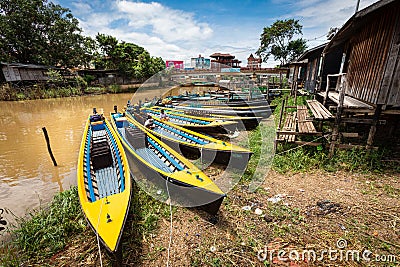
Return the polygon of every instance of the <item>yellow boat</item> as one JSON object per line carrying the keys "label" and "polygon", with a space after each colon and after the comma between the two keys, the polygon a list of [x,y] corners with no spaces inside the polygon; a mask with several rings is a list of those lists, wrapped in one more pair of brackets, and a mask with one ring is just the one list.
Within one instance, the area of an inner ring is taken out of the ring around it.
{"label": "yellow boat", "polygon": [[[153,116],[154,124],[155,125],[154,129],[145,128],[146,130],[156,136],[175,150],[182,153],[183,155],[197,158],[201,158],[203,162],[214,162],[227,165],[235,169],[244,170],[252,154],[250,150],[241,147],[212,137],[204,134],[198,133],[176,125],[167,121],[163,121],[155,116]],[[136,120],[143,125],[144,119],[142,115],[137,113],[127,113],[127,118],[128,122],[133,123],[132,120]]]}
{"label": "yellow boat", "polygon": [[100,115],[94,114],[88,118],[85,128],[80,149],[77,170],[77,179],[79,199],[83,211],[90,225],[98,237],[109,251],[116,252],[120,241],[127,215],[129,210],[131,193],[131,182],[129,165],[121,143],[110,123]]}
{"label": "yellow boat", "polygon": [[216,214],[223,200],[226,195],[214,182],[192,163],[187,159],[160,140],[139,123],[134,120],[129,120],[120,113],[111,113],[111,122],[119,137],[124,147],[128,160],[132,172],[142,174],[145,178],[153,183],[166,188],[170,195],[171,199],[186,207],[200,207],[212,214]]}
{"label": "yellow boat", "polygon": [[264,117],[258,116],[241,116],[234,111],[231,113],[235,115],[226,115],[218,113],[214,113],[219,110],[207,108],[209,109],[204,109],[188,108],[180,109],[179,106],[174,106],[174,108],[168,107],[154,106],[150,109],[162,111],[163,109],[167,114],[174,113],[184,115],[199,115],[203,117],[210,118],[217,120],[233,121],[237,123],[236,127],[241,130],[251,130],[257,127],[259,123]]}
{"label": "yellow boat", "polygon": [[[237,122],[233,121],[226,120],[220,119],[201,117],[175,113],[169,113],[169,121],[179,126],[181,126],[194,131],[210,133],[228,133],[236,129]],[[151,115],[160,115],[160,110],[153,108],[140,108],[141,111]],[[127,112],[134,112],[130,109],[128,109]]]}

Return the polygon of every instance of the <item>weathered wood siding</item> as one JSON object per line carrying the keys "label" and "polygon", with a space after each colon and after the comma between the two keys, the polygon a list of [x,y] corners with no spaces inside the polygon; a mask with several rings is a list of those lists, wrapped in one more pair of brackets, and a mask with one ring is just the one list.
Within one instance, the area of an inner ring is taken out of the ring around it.
{"label": "weathered wood siding", "polygon": [[7,66],[3,66],[2,69],[2,71],[6,81],[9,82],[16,81],[20,81],[21,79],[21,77],[18,70],[16,72],[15,69]]}
{"label": "weathered wood siding", "polygon": [[386,8],[381,11],[370,15],[366,23],[357,34],[353,36],[348,44],[350,47],[348,62],[347,76],[348,86],[346,93],[351,96],[371,104],[385,104],[385,97],[380,98],[384,74],[387,69],[388,55],[392,44],[397,17],[399,16],[399,8]]}
{"label": "weathered wood siding", "polygon": [[47,80],[48,78],[44,74],[44,70],[40,69],[26,68],[28,69],[12,67],[6,65],[2,67],[2,71],[6,81],[8,82],[25,81],[34,81]]}
{"label": "weathered wood siding", "polygon": [[[397,17],[394,36],[389,54],[387,63],[383,79],[381,91],[378,101],[384,103],[389,106],[400,107],[400,16]],[[400,13],[400,7],[396,11]]]}

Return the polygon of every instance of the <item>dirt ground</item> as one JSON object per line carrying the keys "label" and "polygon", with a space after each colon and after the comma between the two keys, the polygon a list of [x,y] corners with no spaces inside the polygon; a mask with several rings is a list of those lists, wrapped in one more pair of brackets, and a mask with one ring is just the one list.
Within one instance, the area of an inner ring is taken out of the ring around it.
{"label": "dirt ground", "polygon": [[[157,229],[148,235],[139,236],[124,241],[123,266],[293,266],[399,266],[400,260],[400,174],[368,175],[341,172],[333,173],[318,171],[283,175],[271,170],[266,176],[265,182],[253,193],[249,192],[247,184],[240,183],[230,192],[224,201],[217,216],[211,216],[197,209],[174,208],[172,219],[172,235],[170,236],[170,219],[168,214],[159,218]],[[66,249],[54,256],[46,264],[58,266],[100,266],[99,252],[94,234],[90,230],[84,236],[76,237]],[[102,250],[102,263],[106,266],[111,266],[110,257]]]}

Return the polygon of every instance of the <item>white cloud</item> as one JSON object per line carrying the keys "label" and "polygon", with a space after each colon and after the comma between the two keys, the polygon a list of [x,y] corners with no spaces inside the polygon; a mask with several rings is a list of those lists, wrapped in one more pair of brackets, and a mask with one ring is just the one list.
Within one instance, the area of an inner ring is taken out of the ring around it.
{"label": "white cloud", "polygon": [[[155,2],[148,3],[124,1],[114,0],[116,1],[108,1],[109,10],[105,11],[100,11],[90,10],[90,12],[80,12],[78,17],[82,28],[85,34],[94,37],[97,33],[101,33],[113,36],[120,40],[137,44],[149,51],[152,56],[161,56],[164,60],[168,59],[189,60],[191,56],[196,56],[202,50],[202,46],[213,37],[213,30],[207,23],[196,20],[194,14],[170,8]],[[85,9],[83,4],[76,2],[72,5],[76,8],[88,10],[88,4]],[[122,25],[120,21],[124,22]]]}
{"label": "white cloud", "polygon": [[118,10],[122,16],[129,19],[129,25],[135,29],[138,29],[145,26],[151,26],[154,34],[158,35],[165,40],[172,41],[187,40],[191,40],[194,38],[202,40],[212,36],[213,31],[207,23],[197,22],[194,18],[193,14],[177,10],[172,9],[155,2],[147,3],[123,1],[116,2]]}
{"label": "white cloud", "polygon": [[79,15],[91,12],[92,10],[91,6],[89,4],[80,2],[73,2],[71,3],[74,8],[74,10],[76,10],[75,14],[78,15]]}
{"label": "white cloud", "polygon": [[[94,37],[98,32],[114,36],[120,40],[137,44],[149,51],[152,56],[160,56],[165,60],[172,59],[188,61],[199,54],[207,57],[215,52],[231,53],[242,62],[242,66],[247,65],[247,57],[258,49],[260,42],[259,38],[265,23],[272,23],[277,19],[297,18],[303,26],[304,38],[309,39],[319,38],[308,42],[309,47],[313,47],[327,41],[325,35],[331,27],[340,27],[352,16],[355,10],[356,0],[273,0],[271,5],[275,4],[284,5],[286,10],[286,14],[278,14],[274,17],[252,19],[245,23],[238,18],[232,17],[232,21],[222,25],[218,20],[211,24],[206,22],[208,17],[200,17],[193,13],[171,8],[157,2],[136,2],[125,0],[94,0],[87,5],[88,1],[77,0],[72,3],[74,14],[77,14],[85,34]],[[360,9],[361,9],[377,1],[375,0],[361,0]],[[276,65],[272,58],[268,66]]]}
{"label": "white cloud", "polygon": [[[300,20],[300,22],[303,26],[303,34],[306,39],[312,39],[319,37],[317,41],[313,41],[309,44],[313,44],[317,45],[326,41],[326,35],[331,27],[340,27],[355,13],[356,1],[340,0],[302,0],[296,2],[299,8],[284,16],[289,17],[295,17]],[[360,10],[368,6],[377,1],[378,0],[361,0],[359,10]],[[319,36],[323,35],[323,37]]]}

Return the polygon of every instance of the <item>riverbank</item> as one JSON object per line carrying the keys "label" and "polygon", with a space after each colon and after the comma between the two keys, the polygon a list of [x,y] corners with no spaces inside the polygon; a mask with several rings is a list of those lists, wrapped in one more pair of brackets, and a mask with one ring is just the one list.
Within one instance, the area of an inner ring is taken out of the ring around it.
{"label": "riverbank", "polygon": [[[400,261],[400,217],[400,177],[398,169],[379,158],[379,154],[368,156],[356,157],[359,151],[344,151],[332,162],[324,161],[326,151],[315,151],[315,155],[303,148],[275,156],[272,169],[255,192],[248,191],[250,181],[245,177],[252,177],[259,156],[260,132],[264,130],[259,128],[250,133],[251,147],[255,152],[243,179],[228,195],[224,201],[217,217],[211,217],[197,209],[173,208],[172,223],[172,241],[169,245],[169,206],[154,200],[135,186],[130,212],[123,237],[124,263],[128,266],[164,266],[169,259],[169,266],[301,266],[334,264],[344,266],[363,266],[367,265],[362,253],[368,250],[374,254],[365,256],[373,261],[386,259],[388,266],[395,266],[389,262],[395,258]],[[22,265],[44,266],[100,266],[100,257],[95,236],[84,220],[77,201],[76,190],[74,188],[56,198],[55,209],[65,211],[58,213],[52,212],[52,206],[45,212],[34,213],[40,216],[28,219],[24,227],[16,228],[16,242],[2,247],[0,265],[9,266]],[[361,252],[359,261],[347,258],[323,256],[322,252],[329,249],[338,250],[338,244],[346,255],[346,250]],[[278,259],[276,252],[281,249],[286,252],[286,259],[300,257],[304,251],[314,251],[316,255],[315,262],[310,259],[295,261]],[[214,166],[205,170],[209,176],[218,176],[218,168]],[[102,249],[102,262],[108,264],[113,259]],[[55,222],[55,226],[42,225],[46,221]],[[266,254],[261,253],[266,246],[270,251]],[[34,222],[41,228],[33,228]],[[318,160],[314,159],[316,154],[320,154]]]}
{"label": "riverbank", "polygon": [[123,93],[134,93],[144,84],[138,83],[140,84],[119,85],[99,86],[80,87],[67,85],[68,86],[50,86],[46,84],[38,84],[27,86],[16,86],[11,87],[8,83],[0,86],[0,101],[14,101],[25,100],[44,99],[66,97],[89,95],[103,94],[114,93],[112,94]]}

